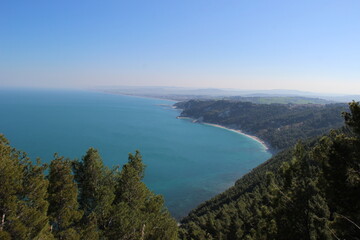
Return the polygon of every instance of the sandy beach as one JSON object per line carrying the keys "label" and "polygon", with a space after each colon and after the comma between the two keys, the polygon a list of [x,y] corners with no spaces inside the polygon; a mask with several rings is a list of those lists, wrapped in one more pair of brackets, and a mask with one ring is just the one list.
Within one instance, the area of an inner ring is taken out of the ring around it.
{"label": "sandy beach", "polygon": [[268,150],[269,150],[269,148],[264,141],[259,138],[255,136],[251,135],[245,133],[240,130],[228,128],[217,124],[205,123],[201,123],[203,124],[224,129],[246,136],[262,144],[265,149]]}
{"label": "sandy beach", "polygon": [[[265,142],[259,138],[255,136],[247,134],[241,131],[241,130],[229,128],[218,124],[207,123],[205,122],[201,122],[201,124],[207,125],[224,129],[243,135],[252,139],[258,142],[263,145],[263,147],[267,150],[269,150],[269,148]],[[194,120],[194,119],[187,117],[176,117],[179,119],[185,119]]]}

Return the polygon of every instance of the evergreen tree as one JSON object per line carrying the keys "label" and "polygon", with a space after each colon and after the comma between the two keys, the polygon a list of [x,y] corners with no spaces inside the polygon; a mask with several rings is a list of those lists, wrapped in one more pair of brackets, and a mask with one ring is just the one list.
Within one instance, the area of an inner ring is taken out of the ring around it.
{"label": "evergreen tree", "polygon": [[[50,164],[49,175],[45,179],[44,172],[47,166],[41,164],[39,159],[35,165],[24,153],[19,152],[12,148],[4,137],[0,135],[0,215],[0,239],[18,239],[22,240],[29,239],[41,240],[60,239],[150,239],[177,239],[177,224],[164,207],[164,198],[151,192],[142,181],[145,168],[138,150],[135,155],[129,154],[129,162],[125,165],[120,173],[115,173],[104,166],[97,150],[90,148],[81,161],[73,162],[55,154],[54,158]],[[80,185],[78,190],[74,177]],[[72,175],[72,167],[76,174]]]}
{"label": "evergreen tree", "polygon": [[28,227],[29,231],[27,238],[30,239],[44,239],[53,239],[53,235],[51,232],[51,228],[49,223],[49,219],[47,214],[49,203],[47,200],[48,194],[48,189],[49,181],[44,177],[44,172],[48,165],[41,165],[39,158],[35,165],[28,161],[24,170],[23,190],[22,194],[24,203],[26,207],[23,208],[23,220],[24,224]]}
{"label": "evergreen tree", "polygon": [[77,227],[78,223],[82,216],[82,212],[79,210],[79,206],[77,198],[78,196],[78,189],[72,174],[72,165],[71,161],[55,154],[50,166],[49,176],[48,176],[50,184],[48,190],[49,196],[48,198],[50,205],[48,212],[50,219],[52,230],[57,239],[71,239],[73,240],[80,239],[79,229]]}
{"label": "evergreen tree", "polygon": [[96,236],[101,237],[108,224],[113,201],[115,196],[114,191],[115,183],[112,171],[105,167],[97,150],[93,148],[90,148],[82,159],[82,161],[78,161],[74,163],[74,169],[76,182],[78,183],[79,189],[79,197],[80,207],[84,212],[83,223],[85,230],[90,237],[90,235],[96,238]]}
{"label": "evergreen tree", "polygon": [[122,170],[119,175],[117,180],[116,191],[115,203],[126,202],[130,207],[137,208],[142,207],[149,192],[145,185],[142,181],[144,176],[145,165],[142,163],[142,159],[139,151],[136,151],[135,155],[129,153],[128,163],[123,166]]}
{"label": "evergreen tree", "polygon": [[21,239],[26,239],[27,233],[27,227],[20,221],[21,207],[22,203],[19,194],[23,189],[24,166],[22,163],[22,158],[21,154],[11,147],[3,135],[0,135],[0,183],[0,235],[5,239],[11,239],[11,237]]}
{"label": "evergreen tree", "polygon": [[164,203],[162,197],[154,194],[148,189],[142,181],[144,174],[145,166],[142,162],[142,158],[139,152],[136,151],[135,155],[129,153],[129,158],[128,163],[124,165],[121,171],[118,175],[116,190],[116,195],[113,208],[113,212],[111,216],[111,223],[107,232],[108,239],[164,239],[177,239],[177,228],[176,223],[164,207]]}
{"label": "evergreen tree", "polygon": [[354,102],[349,103],[349,106],[350,112],[344,112],[343,114],[345,121],[346,125],[351,128],[352,131],[359,136],[360,134],[360,106],[359,102],[352,101]]}
{"label": "evergreen tree", "polygon": [[279,229],[275,239],[333,239],[328,229],[330,212],[323,193],[319,187],[319,180],[321,177],[321,171],[313,159],[300,142],[295,147],[293,160],[289,162],[284,163],[280,171],[281,176],[284,180],[282,186],[271,186],[277,193],[277,198],[273,199],[275,211],[274,214]]}
{"label": "evergreen tree", "polygon": [[47,186],[48,182],[44,179],[43,173],[46,167],[41,165],[39,160],[35,166],[24,153],[18,151],[10,146],[4,136],[0,135],[0,212],[0,237],[3,239],[46,239],[53,239],[48,222],[47,214],[48,204],[46,200],[47,192]]}
{"label": "evergreen tree", "polygon": [[360,107],[358,102],[350,102],[350,113],[344,113],[345,121],[349,131],[342,132],[332,131],[330,135],[322,138],[320,143],[314,150],[314,156],[322,165],[324,179],[323,184],[324,191],[326,195],[326,199],[332,212],[333,221],[331,226],[334,230],[334,235],[339,238],[346,239],[357,239],[360,234],[360,144]]}

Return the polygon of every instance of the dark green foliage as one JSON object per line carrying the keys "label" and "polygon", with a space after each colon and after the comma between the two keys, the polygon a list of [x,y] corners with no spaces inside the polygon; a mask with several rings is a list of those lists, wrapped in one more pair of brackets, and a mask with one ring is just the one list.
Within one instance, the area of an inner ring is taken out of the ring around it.
{"label": "dark green foliage", "polygon": [[96,235],[102,236],[104,231],[107,227],[111,210],[115,195],[114,196],[115,184],[113,173],[108,168],[104,166],[101,158],[97,150],[91,147],[81,161],[74,162],[74,169],[76,182],[78,183],[79,189],[79,199],[80,207],[84,212],[83,223],[83,227],[89,231],[88,227],[90,226],[90,229],[95,230],[95,228],[90,223],[95,221],[98,227]]}
{"label": "dark green foliage", "polygon": [[124,165],[117,177],[115,204],[111,216],[111,223],[106,233],[109,239],[170,239],[177,239],[177,228],[176,223],[171,217],[168,212],[164,207],[164,202],[161,196],[157,196],[149,190],[141,180],[143,179],[144,175],[145,166],[142,162],[142,158],[139,152],[137,150],[134,156],[130,152],[128,163]]}
{"label": "dark green foliage", "polygon": [[240,179],[233,187],[200,206],[183,219],[180,232],[182,239],[275,239],[280,240],[295,239],[359,239],[360,233],[360,137],[359,133],[360,115],[359,103],[352,102],[350,106],[350,113],[344,113],[347,128],[331,132],[327,135],[316,140],[303,143],[298,143],[294,149],[282,152]]}
{"label": "dark green foliage", "polygon": [[324,134],[332,128],[340,128],[343,124],[343,120],[340,113],[346,110],[346,104],[340,104],[317,105],[313,104],[296,105],[288,104],[258,104],[247,102],[243,102],[224,100],[215,101],[211,100],[206,101],[193,100],[186,102],[181,102],[174,105],[184,110],[180,116],[193,118],[200,122],[213,123],[236,129],[239,129],[251,134],[255,135],[267,142],[274,150],[280,150],[293,145],[299,140],[303,140]]}
{"label": "dark green foliage", "polygon": [[111,172],[108,168],[104,166],[101,158],[97,150],[91,147],[81,161],[75,162],[74,167],[75,174],[76,180],[79,186],[80,195],[79,199],[82,210],[83,209],[86,216],[90,215],[94,211],[102,215],[107,215],[107,209],[101,209],[104,208],[109,208],[114,198],[113,188],[114,184]]}
{"label": "dark green foliage", "polygon": [[177,226],[175,221],[164,207],[164,202],[162,197],[151,192],[142,181],[145,168],[138,150],[135,155],[129,154],[129,161],[120,172],[112,171],[105,167],[97,150],[90,148],[81,161],[71,161],[56,154],[50,164],[48,177],[43,176],[47,165],[41,165],[39,159],[35,165],[24,154],[13,149],[1,134],[0,137],[0,239],[38,240],[61,239],[67,240],[88,239],[92,240],[101,239],[140,239],[144,240],[157,239],[177,239]]}
{"label": "dark green foliage", "polygon": [[139,207],[139,205],[145,203],[148,194],[148,190],[145,185],[142,181],[144,174],[145,167],[142,161],[140,153],[137,151],[134,157],[130,152],[129,156],[128,163],[124,165],[121,171],[117,177],[116,194],[115,203],[126,202],[130,207],[135,208]]}
{"label": "dark green foliage", "polygon": [[358,135],[360,134],[360,107],[358,103],[353,101],[349,104],[350,110],[352,112],[344,112],[343,115],[346,123],[351,129],[352,127],[353,132]]}
{"label": "dark green foliage", "polygon": [[49,182],[45,179],[44,174],[44,170],[48,167],[45,165],[41,165],[39,159],[35,165],[28,161],[25,168],[23,180],[23,186],[24,186],[22,194],[23,196],[23,200],[27,208],[24,208],[24,224],[29,228],[30,232],[28,236],[29,239],[53,239],[48,221],[47,211],[48,211],[49,204],[46,198],[47,198],[48,194],[47,190]]}
{"label": "dark green foliage", "polygon": [[[350,126],[354,131],[349,135],[342,133],[333,132],[329,137],[324,137],[318,147],[314,149],[314,157],[322,164],[323,178],[323,184],[324,190],[329,207],[333,211],[332,218],[334,219],[331,223],[338,237],[345,239],[358,239],[354,236],[360,236],[360,163],[360,138],[357,128]],[[359,108],[357,107],[355,112],[351,108],[353,116],[359,115]],[[359,127],[359,119],[352,118],[351,121]]]}
{"label": "dark green foliage", "polygon": [[27,158],[25,153],[19,152],[12,148],[4,137],[0,134],[0,224],[0,237],[6,239],[53,239],[48,221],[47,211],[48,207],[48,202],[46,202],[48,181],[45,178],[43,173],[46,167],[38,161],[35,165]]}
{"label": "dark green foliage", "polygon": [[71,161],[55,154],[54,159],[51,163],[48,177],[50,182],[48,190],[49,195],[48,200],[50,204],[48,212],[53,234],[59,239],[80,239],[79,229],[77,228],[80,220],[83,214],[79,209],[79,204],[77,200],[78,194],[78,190],[72,174],[72,165]]}
{"label": "dark green foliage", "polygon": [[[255,231],[254,227],[258,225],[266,231],[267,225],[264,226],[264,222],[269,225],[269,229],[276,230],[276,225],[271,217],[272,209],[261,207],[268,205],[272,196],[267,190],[269,178],[266,172],[275,171],[280,167],[283,161],[290,161],[292,150],[286,150],[279,153],[271,159],[251,171],[236,182],[234,186],[210,200],[202,204],[188,215],[182,222],[180,233],[182,239],[211,239],[210,236],[214,239],[260,239],[254,235],[259,235],[262,230]],[[261,217],[263,215],[270,216],[265,218]],[[265,221],[269,218],[268,222]]]}

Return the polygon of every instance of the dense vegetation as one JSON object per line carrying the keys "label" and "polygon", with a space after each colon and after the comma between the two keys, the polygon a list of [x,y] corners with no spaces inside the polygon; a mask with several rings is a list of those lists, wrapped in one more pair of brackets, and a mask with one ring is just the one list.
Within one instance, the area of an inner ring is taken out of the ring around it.
{"label": "dense vegetation", "polygon": [[333,104],[321,105],[307,104],[303,105],[283,104],[257,104],[248,102],[244,102],[223,100],[209,100],[205,101],[199,100],[191,100],[186,102],[175,103],[175,106],[183,110],[181,114],[182,117],[189,117],[201,122],[213,123],[222,125],[230,128],[239,129],[243,131],[257,136],[269,144],[272,149],[277,150],[284,149],[293,145],[299,140],[303,140],[321,135],[327,132],[332,128],[336,129],[342,126],[343,122],[341,116],[341,112],[346,110],[346,104]]}
{"label": "dense vegetation", "polygon": [[182,222],[180,234],[182,239],[216,239],[220,240],[253,239],[275,239],[279,240],[298,239],[360,239],[360,108],[359,103],[352,102],[350,106],[350,113],[344,113],[346,126],[340,130],[333,130],[327,135],[305,143],[299,143],[292,149],[283,151],[236,182],[235,186],[203,204],[189,214]]}
{"label": "dense vegetation", "polygon": [[[0,239],[28,240],[33,239],[41,240],[56,239],[65,239],[69,240],[84,239],[94,240],[99,239],[165,239],[177,239],[177,227],[176,222],[164,207],[164,202],[162,197],[151,192],[142,181],[145,169],[140,153],[130,154],[128,163],[123,166],[121,171],[105,167],[97,150],[90,148],[81,161],[71,161],[55,154],[49,166],[41,164],[39,160],[34,164],[24,153],[12,148],[4,137],[0,134]],[[44,176],[47,169],[49,174]]]}

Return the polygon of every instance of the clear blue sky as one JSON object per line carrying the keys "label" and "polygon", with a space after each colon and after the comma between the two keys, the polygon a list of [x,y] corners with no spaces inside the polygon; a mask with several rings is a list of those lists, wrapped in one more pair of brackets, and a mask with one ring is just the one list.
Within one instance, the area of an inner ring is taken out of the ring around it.
{"label": "clear blue sky", "polygon": [[0,86],[47,87],[89,87],[109,85],[173,86],[231,88],[246,89],[294,89],[321,92],[360,93],[360,0],[303,0],[299,1],[285,0],[281,1],[273,0],[205,0],[123,1],[89,0],[83,1],[71,0],[51,1],[27,0],[21,1],[3,0],[0,6]]}

